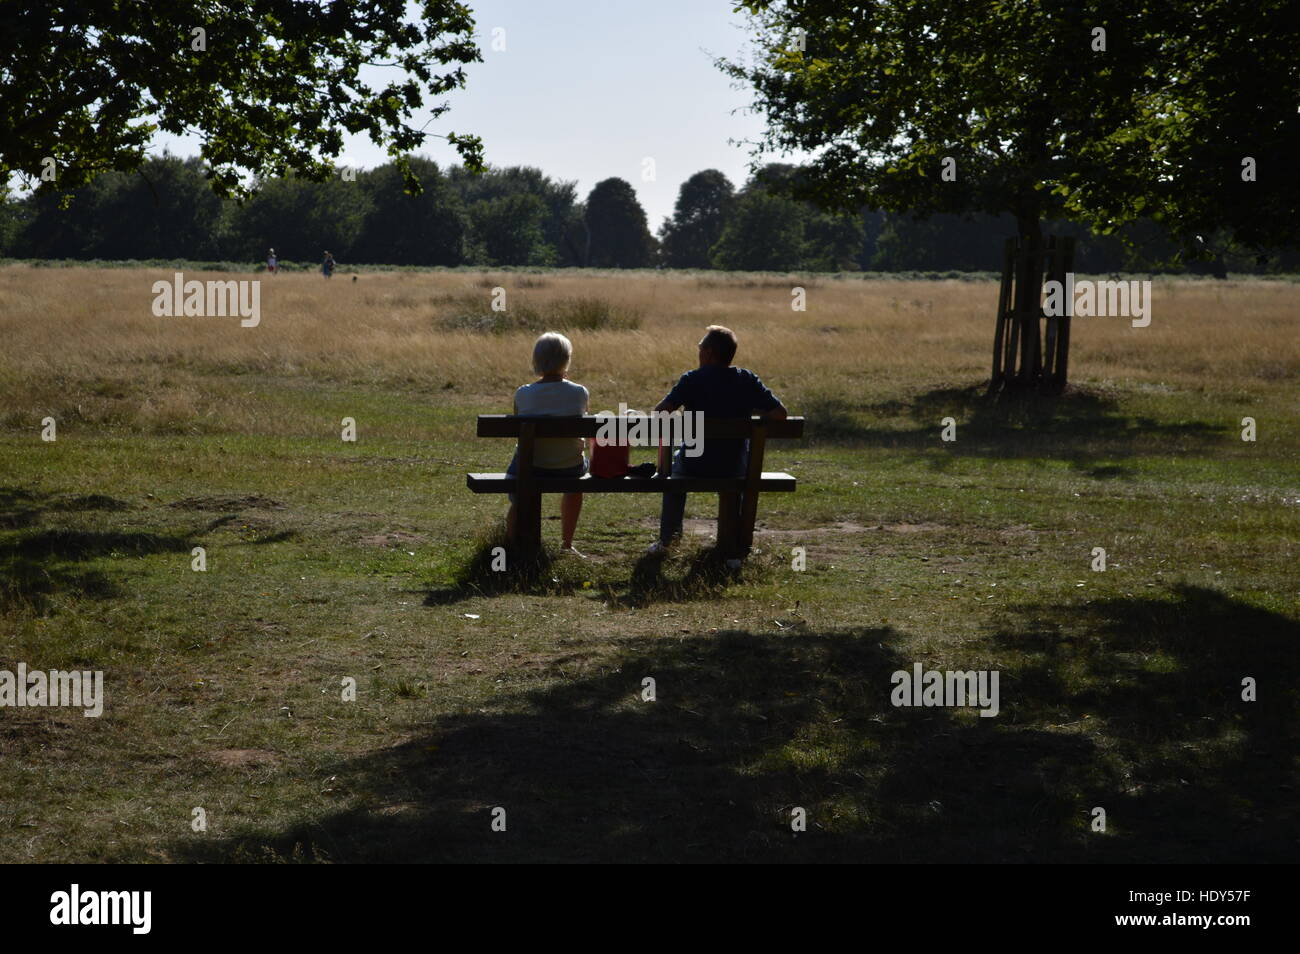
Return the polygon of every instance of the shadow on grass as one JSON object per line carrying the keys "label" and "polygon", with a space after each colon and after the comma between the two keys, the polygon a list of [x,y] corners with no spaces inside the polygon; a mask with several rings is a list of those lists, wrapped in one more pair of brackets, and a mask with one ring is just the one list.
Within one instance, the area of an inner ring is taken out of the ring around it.
{"label": "shadow on grass", "polygon": [[109,599],[122,595],[121,589],[99,570],[87,569],[77,564],[107,556],[138,556],[166,552],[188,552],[194,544],[189,536],[129,531],[106,531],[65,528],[38,528],[44,514],[104,510],[113,512],[132,509],[130,504],[102,495],[40,495],[15,487],[0,488],[0,610],[22,610],[43,614],[49,609],[52,598],[59,594],[92,599]]}
{"label": "shadow on grass", "polygon": [[0,530],[19,529],[38,523],[42,511],[41,498],[23,489],[15,487],[0,487]]}
{"label": "shadow on grass", "polygon": [[80,569],[20,558],[0,552],[0,611],[23,610],[41,615],[47,612],[54,596],[64,594],[77,598],[104,600],[122,596],[122,590],[100,571]]}
{"label": "shadow on grass", "polygon": [[[1123,600],[1089,606],[1083,634],[1067,641],[1039,625],[1001,632],[991,640],[1003,662],[1000,717],[980,719],[972,710],[891,707],[891,672],[911,669],[914,659],[897,651],[900,635],[889,627],[782,633],[729,631],[712,636],[645,640],[570,677],[557,660],[544,687],[528,690],[519,673],[504,669],[496,701],[438,719],[405,744],[321,766],[318,771],[346,789],[347,807],[271,832],[172,845],[174,855],[187,860],[478,861],[1165,862],[1294,861],[1296,857],[1297,622],[1206,590],[1186,588],[1165,599]],[[1240,702],[1240,677],[1260,677],[1260,702]],[[1169,665],[1156,669],[1132,664],[1132,653],[1167,653]],[[1106,808],[1108,832],[1090,832],[1091,811]],[[807,809],[808,832],[791,832],[793,808]],[[657,702],[642,702],[643,678],[655,679]],[[491,830],[493,808],[506,810],[507,831]],[[1039,608],[1065,620],[1074,607]]]}
{"label": "shadow on grass", "polygon": [[425,591],[424,606],[450,605],[468,599],[509,594],[560,595],[572,592],[575,585],[556,574],[560,563],[547,547],[535,551],[521,550],[507,541],[503,525],[498,524],[475,541],[469,553],[455,569],[453,582],[446,586],[435,586]]}
{"label": "shadow on grass", "polygon": [[143,533],[98,532],[65,530],[43,530],[0,540],[0,610],[20,609],[39,614],[47,613],[53,596],[63,593],[76,598],[107,599],[121,596],[123,591],[102,571],[78,567],[77,563],[109,555],[137,556],[162,552],[188,552],[193,544],[186,537]]}
{"label": "shadow on grass", "polygon": [[[1119,794],[1099,802],[1122,832],[1143,844],[1141,860],[1294,861],[1300,859],[1300,799],[1297,794],[1300,741],[1300,626],[1295,619],[1245,604],[1215,590],[1182,585],[1163,599],[1121,598],[1074,608],[1065,627],[1040,629],[1032,633],[1000,632],[993,638],[1000,647],[1029,655],[1018,676],[1025,719],[1048,718],[1055,700],[1068,699],[1075,718],[1103,719],[1110,741],[1106,761],[1123,783]],[[1256,680],[1258,702],[1243,701],[1243,679]],[[1028,609],[1031,615],[1047,615],[1051,607]]]}
{"label": "shadow on grass", "polygon": [[0,545],[0,561],[11,555],[27,558],[79,561],[115,554],[133,556],[167,552],[187,552],[194,545],[188,536],[142,532],[92,531],[69,529],[48,529],[23,535]]}
{"label": "shadow on grass", "polygon": [[[962,388],[938,388],[904,400],[885,401],[865,408],[839,398],[814,398],[804,406],[808,438],[814,442],[943,451],[960,456],[1060,459],[1089,476],[1104,479],[1132,476],[1133,469],[1115,461],[1150,451],[1162,441],[1217,441],[1228,427],[1201,421],[1169,422],[1123,414],[1116,400],[1087,389],[1071,387],[1062,395],[1035,395],[1012,391],[988,394],[983,384]],[[942,418],[953,417],[957,425],[957,441],[941,441]],[[911,423],[891,427],[878,422],[883,419],[904,418]],[[937,467],[945,458],[936,458]]]}
{"label": "shadow on grass", "polygon": [[96,511],[109,511],[120,512],[134,509],[131,503],[101,494],[87,494],[53,498],[48,509],[63,512]]}
{"label": "shadow on grass", "polygon": [[[727,568],[723,552],[705,544],[681,544],[675,558],[670,561],[663,555],[646,554],[637,561],[627,582],[620,591],[608,586],[606,592],[611,604],[633,608],[641,608],[659,602],[679,602],[702,601],[722,598],[729,587],[743,579],[750,582],[771,579],[773,559],[752,555],[746,559],[740,569]],[[673,567],[683,563],[686,569],[679,575],[665,574],[665,565]]]}
{"label": "shadow on grass", "polygon": [[[568,596],[590,585],[586,561],[554,553],[548,548],[531,552],[518,550],[506,541],[503,529],[499,527],[478,541],[457,570],[453,584],[415,591],[424,594],[424,606],[445,606],[469,599],[509,594],[513,595]],[[683,545],[671,561],[662,555],[643,555],[634,565],[626,582],[602,583],[597,591],[612,606],[639,608],[658,602],[676,602],[717,599],[724,595],[727,587],[744,577],[750,581],[771,576],[771,561],[750,557],[742,570],[727,569],[723,556],[712,547]],[[673,568],[685,564],[684,573],[665,573],[666,562]]]}
{"label": "shadow on grass", "polygon": [[243,541],[240,545],[264,546],[265,545],[292,541],[299,538],[299,533],[294,530],[283,530],[268,534],[255,536]]}
{"label": "shadow on grass", "polygon": [[68,495],[35,494],[23,488],[12,486],[0,487],[0,529],[12,529],[30,525],[38,521],[43,512],[124,511],[134,509],[131,503],[102,494]]}

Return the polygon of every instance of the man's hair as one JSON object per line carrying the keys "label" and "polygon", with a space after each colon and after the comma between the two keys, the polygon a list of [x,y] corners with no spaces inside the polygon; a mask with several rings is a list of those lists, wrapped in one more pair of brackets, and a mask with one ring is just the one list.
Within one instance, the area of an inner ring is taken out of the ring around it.
{"label": "man's hair", "polygon": [[572,347],[570,340],[562,334],[549,332],[540,336],[535,342],[532,361],[535,372],[541,375],[562,373],[571,363]]}
{"label": "man's hair", "polygon": [[725,365],[730,365],[737,350],[737,340],[735,334],[727,327],[716,325],[711,325],[706,330],[706,334],[701,342],[701,347],[709,348]]}

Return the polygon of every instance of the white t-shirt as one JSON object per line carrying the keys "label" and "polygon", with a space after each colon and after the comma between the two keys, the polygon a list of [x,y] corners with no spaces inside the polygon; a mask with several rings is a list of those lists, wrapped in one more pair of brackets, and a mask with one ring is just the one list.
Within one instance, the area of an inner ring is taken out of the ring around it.
{"label": "white t-shirt", "polygon": [[[558,416],[576,416],[587,413],[590,395],[585,387],[567,380],[555,381],[538,381],[519,387],[514,395],[514,414],[519,415]],[[534,466],[547,469],[561,469],[579,466],[583,463],[584,441],[581,437],[569,438],[540,438],[535,443]]]}

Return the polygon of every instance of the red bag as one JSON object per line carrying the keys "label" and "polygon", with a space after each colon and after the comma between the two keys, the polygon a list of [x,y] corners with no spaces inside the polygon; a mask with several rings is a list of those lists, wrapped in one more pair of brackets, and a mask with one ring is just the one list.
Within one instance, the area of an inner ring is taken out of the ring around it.
{"label": "red bag", "polygon": [[626,445],[611,444],[605,445],[598,439],[594,441],[589,469],[592,476],[599,478],[621,478],[629,473],[630,447]]}

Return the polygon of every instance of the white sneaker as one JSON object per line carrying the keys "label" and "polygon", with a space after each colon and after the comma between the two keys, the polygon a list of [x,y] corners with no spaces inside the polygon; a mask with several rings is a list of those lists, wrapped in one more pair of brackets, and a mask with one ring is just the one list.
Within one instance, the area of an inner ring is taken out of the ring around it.
{"label": "white sneaker", "polygon": [[668,553],[668,546],[661,540],[655,540],[646,550],[646,555],[662,555]]}
{"label": "white sneaker", "polygon": [[586,559],[586,556],[578,551],[571,545],[567,546],[562,546],[560,549],[560,555],[570,555],[582,559]]}

